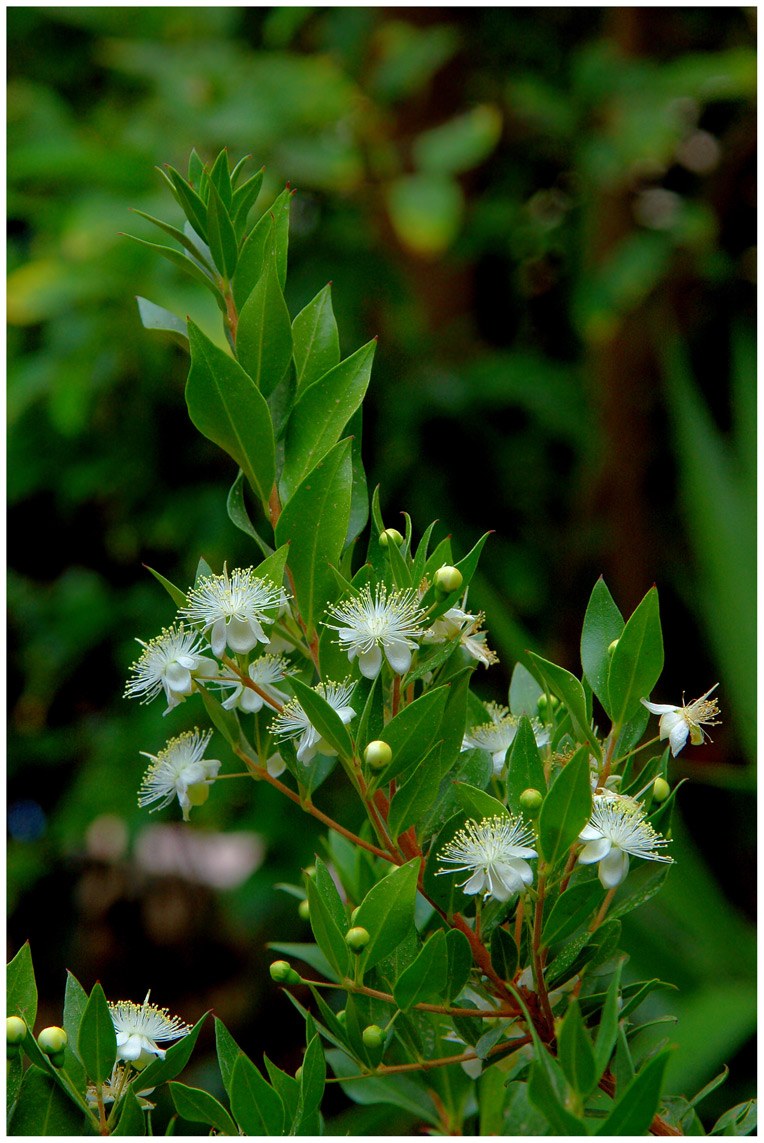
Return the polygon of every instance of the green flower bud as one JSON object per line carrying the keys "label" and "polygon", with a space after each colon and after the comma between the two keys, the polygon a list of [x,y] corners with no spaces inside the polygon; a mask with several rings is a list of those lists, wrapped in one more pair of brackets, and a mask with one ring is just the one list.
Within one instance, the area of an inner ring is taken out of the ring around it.
{"label": "green flower bud", "polygon": [[384,1043],[384,1034],[381,1028],[377,1025],[370,1025],[365,1028],[362,1033],[362,1039],[365,1046],[370,1049],[378,1049],[382,1047]]}
{"label": "green flower bud", "polygon": [[27,1026],[24,1020],[17,1016],[7,1017],[7,1043],[10,1045],[20,1045],[26,1037],[27,1033]]}
{"label": "green flower bud", "polygon": [[299,1066],[296,1071],[294,1077],[299,1083],[303,1073],[303,1067]]}
{"label": "green flower bud", "polygon": [[57,1026],[50,1026],[42,1030],[38,1037],[38,1044],[42,1052],[50,1057],[61,1053],[66,1046],[68,1041],[66,1032],[61,1028]]}
{"label": "green flower bud", "polygon": [[344,1027],[346,1024],[346,1010],[342,1008],[336,1015],[337,1021]]}
{"label": "green flower bud", "polygon": [[360,954],[370,940],[370,934],[365,928],[359,927],[353,927],[346,932],[345,941],[349,948],[356,954]]}
{"label": "green flower bud", "polygon": [[382,769],[388,766],[392,760],[392,752],[390,746],[382,740],[375,740],[368,744],[364,753],[364,758],[367,764],[374,769]]}
{"label": "green flower bud", "polygon": [[304,873],[306,877],[314,878],[316,874],[316,865],[309,865],[304,869]]}
{"label": "green flower bud", "polygon": [[520,806],[529,816],[533,817],[538,813],[543,801],[543,794],[537,788],[527,788],[521,794],[519,800]]}
{"label": "green flower bud", "polygon": [[65,1052],[63,1051],[49,1055],[50,1062],[54,1067],[59,1069],[64,1067],[65,1063]]}
{"label": "green flower bud", "polygon": [[295,984],[300,983],[301,977],[285,960],[278,960],[270,965],[270,973],[272,980],[278,984]]}
{"label": "green flower bud", "polygon": [[560,704],[556,696],[552,695],[548,696],[542,693],[537,700],[537,710],[542,717],[547,714],[552,715]]}
{"label": "green flower bud", "polygon": [[402,534],[396,529],[392,528],[387,528],[380,534],[379,539],[380,544],[385,548],[391,542],[400,547],[404,541]]}
{"label": "green flower bud", "polygon": [[298,914],[302,920],[308,920],[310,915],[309,902],[305,899],[300,901],[298,908]]}
{"label": "green flower bud", "polygon": [[614,652],[618,644],[619,639],[614,639],[609,645],[607,649],[607,654],[610,658]]}
{"label": "green flower bud", "polygon": [[457,590],[462,586],[463,580],[463,576],[458,568],[448,565],[444,565],[435,573],[434,580],[435,589],[445,594],[449,594]]}
{"label": "green flower bud", "polygon": [[671,792],[669,784],[664,778],[659,776],[655,780],[653,786],[653,797],[658,802],[664,802]]}

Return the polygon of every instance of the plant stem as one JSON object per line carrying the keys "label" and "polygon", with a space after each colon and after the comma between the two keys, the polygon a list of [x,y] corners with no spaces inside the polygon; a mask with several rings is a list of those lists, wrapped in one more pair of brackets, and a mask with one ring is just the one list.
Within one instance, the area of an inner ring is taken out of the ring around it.
{"label": "plant stem", "polygon": [[[474,1060],[479,1058],[474,1051],[469,1051],[459,1055],[418,1062],[378,1067],[370,1074],[377,1075],[393,1074],[401,1072],[419,1070],[427,1071],[436,1068]],[[523,1046],[533,1038],[529,1035],[511,1041],[498,1044],[489,1049],[487,1056],[509,1048],[513,1051]],[[342,1077],[342,1083],[356,1079],[367,1078],[370,1073],[365,1072],[356,1076]],[[335,1078],[327,1078],[327,1083],[341,1081]]]}
{"label": "plant stem", "polygon": [[283,709],[283,705],[271,696],[263,689],[251,680],[247,672],[242,672],[234,661],[224,654],[222,657],[222,662],[236,673],[242,685],[254,691],[275,710],[280,713]]}
{"label": "plant stem", "polygon": [[544,864],[540,862],[538,871],[537,886],[537,894],[533,927],[532,951],[536,989],[544,1016],[547,1022],[550,1036],[553,1035],[554,1022],[543,973],[543,966],[540,953],[540,948],[545,888],[546,868]]}
{"label": "plant stem", "polygon": [[615,893],[617,887],[613,887],[608,891],[597,915],[590,927],[590,932],[594,932],[599,927],[603,920]]}

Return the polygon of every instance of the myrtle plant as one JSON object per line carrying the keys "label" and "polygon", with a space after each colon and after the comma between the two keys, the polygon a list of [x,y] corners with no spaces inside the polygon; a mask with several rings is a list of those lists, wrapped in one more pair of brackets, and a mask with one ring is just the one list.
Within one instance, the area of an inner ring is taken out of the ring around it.
{"label": "myrtle plant", "polygon": [[[532,652],[513,668],[506,705],[480,699],[480,679],[498,661],[468,594],[487,535],[465,553],[430,524],[417,539],[407,513],[403,532],[385,525],[378,488],[369,501],[361,453],[361,411],[377,343],[373,340],[342,358],[329,284],[292,319],[284,298],[291,194],[289,187],[249,226],[264,173],[245,176],[224,151],[208,167],[192,152],[187,179],[171,167],[163,175],[186,220],[182,228],[144,215],[176,244],[154,247],[212,294],[223,318],[220,341],[145,299],[138,299],[143,325],[175,335],[191,355],[185,397],[191,421],[232,461],[227,516],[252,542],[251,566],[212,568],[200,559],[194,583],[178,586],[153,571],[178,612],[161,633],[142,632],[124,694],[168,716],[164,745],[159,725],[137,797],[147,811],[198,818],[222,777],[269,784],[327,829],[314,863],[286,886],[310,921],[315,942],[297,946],[275,940],[271,976],[304,1025],[306,1054],[294,1076],[265,1059],[252,1062],[215,1018],[218,1061],[228,1108],[210,1093],[178,1082],[205,1018],[192,1027],[148,1001],[107,1000],[99,983],[89,993],[69,974],[61,1024],[33,1035],[37,996],[28,945],[11,962],[7,1029],[12,1134],[150,1133],[154,1092],[165,1082],[180,1120],[208,1125],[216,1134],[317,1135],[325,1131],[321,1107],[325,1084],[338,1083],[350,1100],[405,1108],[413,1128],[435,1134],[679,1135],[704,1132],[695,1107],[725,1074],[691,1098],[667,1097],[663,1089],[671,1043],[641,1049],[636,1010],[653,991],[672,987],[656,979],[624,983],[621,919],[656,895],[671,872],[671,819],[678,787],[670,788],[669,755],[702,744],[719,718],[714,686],[695,702],[659,703],[664,653],[656,588],[624,619],[602,578],[596,582],[583,620],[580,676]],[[331,773],[347,791],[343,821],[321,809],[321,788]],[[712,1132],[745,1135],[755,1122],[751,1104],[726,1112]],[[195,705],[196,729],[172,735],[174,711],[186,701]]]}

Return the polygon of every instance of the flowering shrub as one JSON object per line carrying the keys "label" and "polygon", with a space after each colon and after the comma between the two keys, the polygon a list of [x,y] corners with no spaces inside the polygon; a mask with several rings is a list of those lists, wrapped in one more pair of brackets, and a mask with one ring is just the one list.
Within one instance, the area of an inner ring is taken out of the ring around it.
{"label": "flowering shrub", "polygon": [[[181,247],[156,247],[212,293],[221,311],[229,353],[195,326],[141,299],[144,324],[182,334],[191,353],[186,399],[192,421],[239,467],[226,504],[231,520],[253,540],[253,566],[216,572],[200,560],[195,582],[180,588],[154,572],[178,609],[175,623],[142,645],[126,687],[126,698],[167,701],[163,716],[189,700],[208,727],[176,735],[153,755],[137,797],[152,812],[199,814],[233,761],[243,780],[269,783],[328,827],[325,852],[291,889],[305,904],[316,942],[300,951],[309,977],[283,959],[270,972],[304,1020],[307,1050],[296,1075],[249,1060],[215,1018],[218,1060],[229,1109],[207,1092],[178,1083],[205,1018],[192,1028],[152,1004],[108,1000],[97,983],[89,994],[69,974],[61,1027],[32,1034],[38,1000],[28,945],[10,968],[8,1046],[12,1134],[145,1134],[155,1088],[167,1082],[178,1116],[224,1134],[319,1135],[324,1084],[338,1081],[350,1099],[406,1107],[430,1133],[621,1135],[697,1133],[696,1098],[663,1103],[663,1079],[671,1047],[640,1057],[632,1014],[661,981],[622,983],[621,918],[658,893],[671,867],[669,753],[701,743],[720,712],[710,693],[681,708],[652,702],[664,664],[658,597],[653,587],[626,621],[601,578],[593,588],[581,635],[582,678],[532,652],[514,668],[506,707],[476,698],[472,678],[497,660],[467,599],[486,536],[463,556],[445,539],[433,544],[434,523],[417,540],[408,515],[404,534],[384,525],[378,489],[372,496],[370,537],[363,556],[359,539],[370,517],[358,415],[369,381],[375,341],[342,359],[328,285],[292,321],[284,301],[290,193],[286,192],[248,229],[263,173],[244,179],[223,151],[209,169],[192,153],[187,180],[170,167],[167,182],[188,220],[183,230],[150,218]],[[364,822],[358,829],[320,809],[320,786],[337,765]],[[744,1134],[754,1123],[747,1104],[724,1115],[714,1130]],[[651,713],[661,715],[657,732],[645,738]],[[309,989],[310,1008],[289,989]]]}

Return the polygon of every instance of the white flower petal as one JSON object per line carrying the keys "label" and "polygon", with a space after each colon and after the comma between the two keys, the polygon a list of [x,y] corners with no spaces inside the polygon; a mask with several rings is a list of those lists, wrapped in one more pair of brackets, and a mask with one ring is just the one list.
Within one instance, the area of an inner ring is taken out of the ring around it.
{"label": "white flower petal", "polygon": [[601,861],[610,853],[613,844],[609,838],[601,837],[597,839],[589,842],[584,846],[579,855],[578,861],[583,864],[589,864]]}
{"label": "white flower petal", "polygon": [[640,701],[648,710],[655,714],[664,714],[677,711],[677,707],[673,705],[653,703],[642,697]]}
{"label": "white flower petal", "polygon": [[225,617],[219,617],[213,624],[210,633],[210,640],[213,653],[217,658],[221,658],[225,652],[226,642],[226,622]]}
{"label": "white flower petal", "polygon": [[266,769],[271,777],[278,778],[286,769],[286,764],[279,753],[275,753],[266,761]]}
{"label": "white flower petal", "polygon": [[403,675],[409,670],[412,658],[412,652],[410,647],[402,640],[394,640],[388,642],[385,646],[385,655],[391,667],[396,674]]}
{"label": "white flower petal", "polygon": [[228,621],[226,638],[228,645],[234,652],[243,654],[253,649],[258,641],[258,636],[250,620],[243,620],[233,615]]}
{"label": "white flower petal", "polygon": [[485,872],[481,869],[477,869],[462,887],[464,892],[470,895],[480,893],[484,888],[486,881]]}
{"label": "white flower petal", "polygon": [[190,694],[192,689],[192,681],[190,671],[178,661],[167,664],[165,672],[165,679],[168,686],[172,691],[182,694]]}
{"label": "white flower petal", "polygon": [[689,730],[687,723],[683,719],[679,719],[665,734],[661,731],[661,738],[668,736],[670,744],[672,756],[676,757],[686,743]]}
{"label": "white flower petal", "polygon": [[620,884],[627,876],[629,865],[629,859],[628,854],[614,847],[609,854],[600,862],[598,870],[599,879],[604,888],[611,889]]}
{"label": "white flower petal", "polygon": [[374,645],[369,651],[359,653],[358,657],[359,665],[361,672],[366,678],[373,679],[378,675],[382,665],[382,651],[378,645]]}

